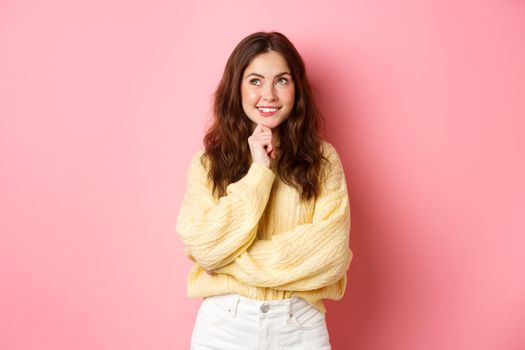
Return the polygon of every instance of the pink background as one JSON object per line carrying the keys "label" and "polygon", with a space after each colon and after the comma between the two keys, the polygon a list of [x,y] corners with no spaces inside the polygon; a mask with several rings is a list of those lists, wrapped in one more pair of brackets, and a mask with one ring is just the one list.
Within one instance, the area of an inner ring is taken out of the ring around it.
{"label": "pink background", "polygon": [[327,140],[337,147],[346,169],[352,213],[351,245],[355,255],[350,271],[347,294],[341,302],[328,302],[327,318],[334,350],[478,349],[516,350],[525,348],[524,212],[525,208],[525,2],[516,0],[468,1],[440,0],[314,1],[193,1],[45,1],[2,0],[0,10],[0,350],[43,349],[187,349],[199,300],[185,298],[186,276],[190,266],[174,230],[190,157],[200,147],[209,116],[210,100],[230,52],[242,37],[257,30],[280,30],[293,41],[304,58],[328,125]]}

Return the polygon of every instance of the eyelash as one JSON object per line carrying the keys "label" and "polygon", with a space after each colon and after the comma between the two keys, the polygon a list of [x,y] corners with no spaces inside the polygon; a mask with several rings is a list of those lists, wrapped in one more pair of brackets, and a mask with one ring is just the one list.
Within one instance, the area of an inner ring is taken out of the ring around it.
{"label": "eyelash", "polygon": [[[259,79],[252,79],[249,81],[251,85],[253,85],[258,86],[254,84],[255,81],[259,81]],[[280,78],[278,81],[284,80],[286,83],[287,84],[289,82],[288,79],[284,78]]]}

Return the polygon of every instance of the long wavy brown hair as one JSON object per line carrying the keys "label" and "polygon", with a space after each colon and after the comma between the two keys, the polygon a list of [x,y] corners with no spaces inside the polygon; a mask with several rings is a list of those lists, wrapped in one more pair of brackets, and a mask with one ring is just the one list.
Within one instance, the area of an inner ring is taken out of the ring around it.
{"label": "long wavy brown hair", "polygon": [[312,89],[308,81],[304,62],[295,47],[284,34],[275,32],[256,32],[241,40],[231,54],[226,64],[222,78],[214,94],[213,111],[214,119],[204,138],[205,151],[204,156],[209,162],[209,179],[213,184],[213,194],[218,198],[226,194],[226,186],[242,178],[248,171],[252,162],[251,154],[247,140],[253,131],[253,123],[242,110],[241,81],[246,68],[257,55],[273,50],[281,54],[286,61],[290,69],[295,88],[294,106],[288,117],[271,132],[278,132],[279,147],[275,160],[275,171],[284,183],[294,187],[299,191],[301,201],[318,198],[323,176],[323,161],[328,162],[322,151],[320,132],[324,131],[325,121],[314,100]]}

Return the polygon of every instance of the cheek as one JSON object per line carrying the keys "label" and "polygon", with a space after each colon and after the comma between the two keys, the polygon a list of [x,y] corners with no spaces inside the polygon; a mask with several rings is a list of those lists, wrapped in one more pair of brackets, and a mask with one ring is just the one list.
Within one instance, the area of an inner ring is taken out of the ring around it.
{"label": "cheek", "polygon": [[256,92],[249,90],[245,90],[242,92],[242,96],[243,104],[253,104],[257,101],[258,97]]}
{"label": "cheek", "polygon": [[286,104],[293,105],[294,103],[294,99],[295,93],[294,89],[288,89],[283,97],[283,99],[288,103]]}

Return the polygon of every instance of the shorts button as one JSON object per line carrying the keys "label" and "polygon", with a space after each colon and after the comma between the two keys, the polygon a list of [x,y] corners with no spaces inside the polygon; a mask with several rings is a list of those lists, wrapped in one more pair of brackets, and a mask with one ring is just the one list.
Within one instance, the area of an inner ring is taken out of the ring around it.
{"label": "shorts button", "polygon": [[265,313],[269,310],[270,306],[271,305],[266,304],[262,304],[264,305],[261,305],[260,310],[264,313]]}

